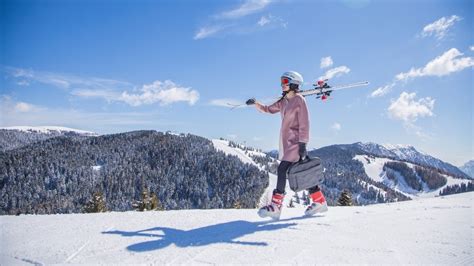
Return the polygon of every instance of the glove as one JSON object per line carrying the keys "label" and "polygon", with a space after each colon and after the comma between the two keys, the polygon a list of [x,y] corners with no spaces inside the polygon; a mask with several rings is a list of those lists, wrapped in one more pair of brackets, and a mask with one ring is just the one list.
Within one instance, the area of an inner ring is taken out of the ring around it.
{"label": "glove", "polygon": [[299,145],[299,152],[300,160],[302,160],[306,158],[307,156],[306,143],[304,143],[300,142]]}
{"label": "glove", "polygon": [[250,98],[252,99],[248,99],[246,102],[247,105],[252,105],[256,103],[256,99],[254,98]]}

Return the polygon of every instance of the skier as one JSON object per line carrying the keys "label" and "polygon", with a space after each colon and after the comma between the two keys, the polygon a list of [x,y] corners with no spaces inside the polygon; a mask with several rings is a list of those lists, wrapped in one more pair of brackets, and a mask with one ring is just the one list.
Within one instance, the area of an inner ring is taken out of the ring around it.
{"label": "skier", "polygon": [[[281,78],[282,96],[278,101],[268,106],[259,103],[254,98],[247,100],[246,105],[255,105],[256,109],[262,112],[273,114],[279,112],[281,113],[282,122],[280,132],[280,138],[279,161],[277,187],[273,192],[272,199],[270,204],[259,209],[258,214],[262,217],[270,217],[275,219],[279,219],[285,194],[285,189],[288,169],[293,163],[303,159],[307,156],[306,144],[309,142],[309,116],[305,98],[298,93],[303,83],[303,77],[298,73],[294,71],[289,71],[282,74]],[[313,215],[317,213],[328,211],[326,201],[319,187],[319,185],[308,189],[311,196],[312,202],[305,211],[305,215]]]}

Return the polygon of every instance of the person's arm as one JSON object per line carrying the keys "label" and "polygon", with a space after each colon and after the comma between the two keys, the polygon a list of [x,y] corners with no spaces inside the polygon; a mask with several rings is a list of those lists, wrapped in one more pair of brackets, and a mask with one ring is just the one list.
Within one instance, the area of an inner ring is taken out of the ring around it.
{"label": "person's arm", "polygon": [[301,97],[300,99],[298,117],[299,130],[298,131],[298,142],[303,143],[308,143],[309,139],[309,128],[310,130],[309,114],[306,103],[305,99]]}
{"label": "person's arm", "polygon": [[254,104],[257,110],[261,111],[262,112],[269,113],[273,114],[279,112],[281,108],[281,101],[278,101],[268,106],[265,105],[258,102],[253,98],[254,99],[249,99],[246,103],[247,105],[251,105]]}
{"label": "person's arm", "polygon": [[309,140],[309,130],[310,126],[309,121],[309,113],[307,107],[306,102],[304,98],[300,98],[301,100],[299,106],[298,118],[298,122],[299,128],[298,133],[299,155],[301,160],[305,159],[306,156],[307,158],[307,151],[306,146]]}

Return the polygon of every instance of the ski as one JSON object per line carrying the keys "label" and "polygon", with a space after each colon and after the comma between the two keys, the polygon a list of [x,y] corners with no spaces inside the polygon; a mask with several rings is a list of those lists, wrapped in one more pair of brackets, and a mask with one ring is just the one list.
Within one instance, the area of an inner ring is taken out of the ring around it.
{"label": "ski", "polygon": [[306,96],[315,95],[313,94],[320,95],[327,95],[331,93],[332,91],[344,89],[349,88],[364,86],[368,85],[369,84],[370,83],[368,81],[360,82],[350,84],[334,86],[330,86],[325,83],[321,86],[317,85],[312,85],[317,87],[307,90],[300,91],[299,94],[306,97]]}

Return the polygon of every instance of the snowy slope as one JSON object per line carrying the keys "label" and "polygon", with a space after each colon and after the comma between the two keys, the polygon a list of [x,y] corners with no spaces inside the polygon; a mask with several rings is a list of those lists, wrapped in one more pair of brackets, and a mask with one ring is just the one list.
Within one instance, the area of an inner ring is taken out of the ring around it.
{"label": "snowy slope", "polygon": [[[407,184],[403,177],[398,176],[397,184],[394,184],[392,180],[387,177],[383,167],[386,162],[391,162],[396,161],[391,159],[383,158],[379,158],[371,156],[361,155],[355,155],[354,160],[360,161],[363,165],[366,173],[368,177],[377,182],[382,183],[395,190],[413,199],[421,197],[431,197],[438,196],[440,191],[444,189],[447,186],[458,185],[463,183],[467,184],[471,181],[468,179],[460,179],[454,178],[448,175],[443,175],[447,180],[446,185],[438,189],[430,190],[425,184],[423,187],[422,191],[417,191],[413,189]],[[405,163],[411,168],[415,167],[410,163]],[[420,180],[419,181],[424,184],[425,183]]]}
{"label": "snowy slope", "polygon": [[[217,150],[222,151],[226,154],[229,155],[237,156],[243,163],[248,163],[256,166],[260,168],[261,170],[261,167],[254,162],[249,155],[246,154],[245,151],[239,148],[234,148],[229,146],[229,141],[225,140],[213,139],[212,142],[214,146]],[[253,151],[249,151],[248,150],[249,154],[266,157],[265,156],[265,155],[266,154]]]}
{"label": "snowy slope", "polygon": [[462,166],[460,168],[463,172],[467,174],[472,178],[474,178],[474,160],[470,160],[470,161],[466,163]]}
{"label": "snowy slope", "polygon": [[198,264],[344,264],[428,264],[451,265],[474,265],[474,224],[472,220],[474,192],[441,197],[359,207],[331,207],[325,216],[302,218],[303,208],[285,208],[280,221],[260,220],[253,209],[202,210],[191,210],[152,212],[123,212],[91,214],[5,216],[0,217],[1,238],[0,265],[59,264],[69,263],[80,264]]}
{"label": "snowy slope", "polygon": [[[237,156],[243,163],[248,163],[256,166],[263,171],[263,166],[256,163],[252,160],[250,156],[245,153],[245,151],[239,148],[234,148],[229,146],[229,141],[225,140],[213,139],[212,142],[214,146],[217,150],[222,151],[226,154],[231,155]],[[260,200],[260,206],[266,205],[271,200],[271,196],[273,191],[276,187],[277,181],[277,177],[275,174],[269,173],[269,185],[263,194]],[[284,205],[287,206],[290,204],[291,198],[294,194],[291,190],[288,181],[285,188],[287,195],[284,200]],[[265,157],[266,155],[265,153],[253,151],[247,151],[251,155]],[[302,192],[300,192],[298,196],[302,197]]]}
{"label": "snowy slope", "polygon": [[35,127],[29,126],[17,126],[13,127],[1,127],[0,129],[11,130],[15,130],[29,133],[33,133],[54,134],[63,134],[69,132],[73,132],[81,135],[94,136],[98,136],[98,134],[93,132],[75,129],[65,127],[51,126],[39,126]]}
{"label": "snowy slope", "polygon": [[462,176],[468,177],[466,174],[456,167],[448,163],[442,161],[424,152],[418,151],[415,147],[408,145],[396,145],[388,144],[382,145],[370,142],[366,143],[359,142],[352,144],[356,147],[362,151],[368,154],[374,155],[378,157],[387,157],[398,160],[403,161],[407,161],[421,165],[425,165],[441,169],[447,172]]}

